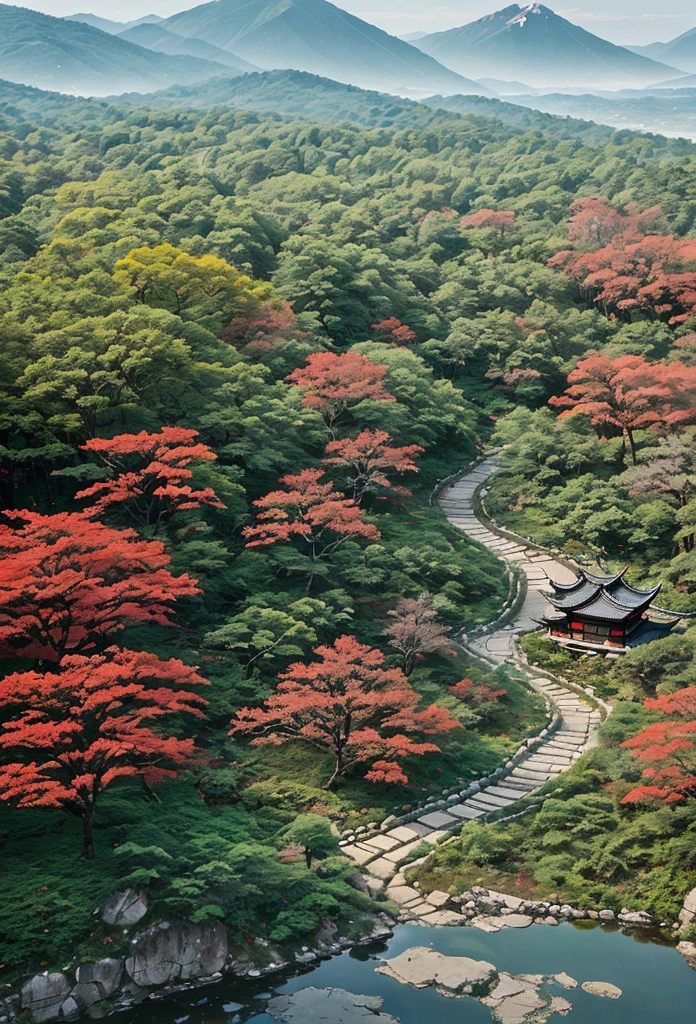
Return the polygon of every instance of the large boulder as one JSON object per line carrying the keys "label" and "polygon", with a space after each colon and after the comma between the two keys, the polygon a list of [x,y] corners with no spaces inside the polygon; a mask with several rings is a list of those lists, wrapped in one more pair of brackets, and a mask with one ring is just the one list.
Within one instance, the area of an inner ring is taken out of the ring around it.
{"label": "large boulder", "polygon": [[169,922],[165,921],[137,935],[132,938],[130,952],[125,963],[125,969],[129,978],[140,987],[152,987],[165,985],[175,981],[187,981],[209,976],[222,970],[227,958],[228,948],[226,928],[219,922],[196,925],[189,922]]}
{"label": "large boulder", "polygon": [[684,901],[683,907],[679,914],[679,921],[682,926],[687,926],[693,923],[696,916],[696,888],[693,888],[687,895]]}
{"label": "large boulder", "polygon": [[70,992],[70,984],[68,978],[61,972],[44,972],[31,978],[23,987],[21,991],[21,1006],[32,1014],[36,1021],[41,1022],[54,1020],[59,1017],[62,1005]]}
{"label": "large boulder", "polygon": [[106,923],[113,926],[130,925],[137,923],[147,914],[149,902],[145,892],[137,892],[131,888],[114,893],[108,897],[102,908],[101,913],[102,920]]}
{"label": "large boulder", "polygon": [[98,962],[80,966],[76,973],[76,983],[71,995],[82,1013],[96,1003],[110,998],[118,991],[123,973],[123,961],[115,959],[105,959]]}

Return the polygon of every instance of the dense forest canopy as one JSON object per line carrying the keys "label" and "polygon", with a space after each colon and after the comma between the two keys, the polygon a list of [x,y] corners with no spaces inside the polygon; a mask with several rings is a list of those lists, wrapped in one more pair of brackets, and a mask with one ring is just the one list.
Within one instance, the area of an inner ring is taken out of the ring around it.
{"label": "dense forest canopy", "polygon": [[[342,825],[371,821],[497,765],[544,717],[513,673],[469,664],[449,634],[495,618],[508,594],[509,580],[495,556],[466,539],[427,503],[434,484],[463,466],[491,441],[506,445],[504,470],[489,499],[489,511],[527,535],[605,563],[629,557],[635,580],[664,576],[670,601],[694,607],[693,390],[695,157],[685,142],[582,129],[561,120],[440,111],[395,100],[391,127],[385,98],[348,89],[314,96],[310,120],[256,110],[175,106],[81,101],[3,85],[0,113],[0,388],[0,545],[10,566],[0,627],[5,676],[0,686],[3,806],[0,823],[15,898],[0,914],[8,972],[60,961],[67,946],[86,958],[118,938],[90,922],[91,909],[119,884],[148,885],[156,912],[224,918],[236,942],[264,930],[274,940],[296,940],[347,906],[356,921],[372,902],[349,884],[350,865],[329,854],[317,871],[277,858],[300,816],[320,815]],[[669,709],[639,706],[653,692],[631,691],[637,714],[623,718],[622,743]],[[628,748],[617,764],[599,761],[588,785],[603,786],[603,769],[640,781]],[[620,787],[606,796],[611,829],[636,813]],[[85,697],[86,661],[101,674],[109,712]],[[56,617],[34,614],[61,591],[68,595]],[[683,835],[691,820],[680,808],[664,827]],[[325,667],[336,662],[346,683],[337,693]],[[63,759],[60,772],[45,754],[47,734]],[[75,886],[81,827],[87,861]],[[633,405],[617,402],[629,374]],[[635,282],[618,281],[629,254]],[[132,738],[133,757],[118,754],[125,734]],[[37,698],[44,702],[41,722],[27,710]],[[612,694],[623,686],[612,674],[603,683]]]}

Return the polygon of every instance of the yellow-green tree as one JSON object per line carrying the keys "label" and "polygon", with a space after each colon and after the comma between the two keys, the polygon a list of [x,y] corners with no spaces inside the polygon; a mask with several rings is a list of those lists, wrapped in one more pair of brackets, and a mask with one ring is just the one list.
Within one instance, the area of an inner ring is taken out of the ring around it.
{"label": "yellow-green tree", "polygon": [[164,306],[185,319],[202,320],[213,317],[221,325],[236,316],[248,316],[260,301],[267,300],[273,294],[271,285],[243,275],[223,259],[210,255],[194,256],[166,242],[153,247],[144,246],[131,250],[126,257],[116,262],[113,275],[115,282],[133,290],[139,302],[156,306]]}

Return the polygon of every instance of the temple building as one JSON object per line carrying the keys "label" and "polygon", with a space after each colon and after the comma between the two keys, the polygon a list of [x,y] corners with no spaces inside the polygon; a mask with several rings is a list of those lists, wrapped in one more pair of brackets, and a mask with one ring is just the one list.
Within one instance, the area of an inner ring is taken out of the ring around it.
{"label": "temple building", "polygon": [[661,589],[661,584],[647,590],[635,589],[624,580],[625,570],[611,577],[593,575],[583,570],[570,585],[552,582],[554,595],[546,598],[553,610],[542,619],[542,624],[548,627],[549,638],[567,648],[582,651],[596,650],[605,653],[623,653],[631,648],[668,634],[679,619],[679,614],[652,608],[652,603]]}

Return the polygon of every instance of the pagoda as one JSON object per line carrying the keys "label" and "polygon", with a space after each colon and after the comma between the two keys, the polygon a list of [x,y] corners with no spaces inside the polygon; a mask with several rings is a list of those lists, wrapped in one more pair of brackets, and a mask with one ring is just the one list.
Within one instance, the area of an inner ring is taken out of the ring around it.
{"label": "pagoda", "polygon": [[611,577],[594,575],[582,570],[572,583],[563,584],[550,581],[555,594],[546,598],[553,609],[541,620],[541,624],[547,626],[550,639],[570,649],[621,654],[633,647],[668,634],[679,618],[679,614],[650,608],[661,588],[661,584],[646,590],[635,588],[625,582],[625,570]]}

